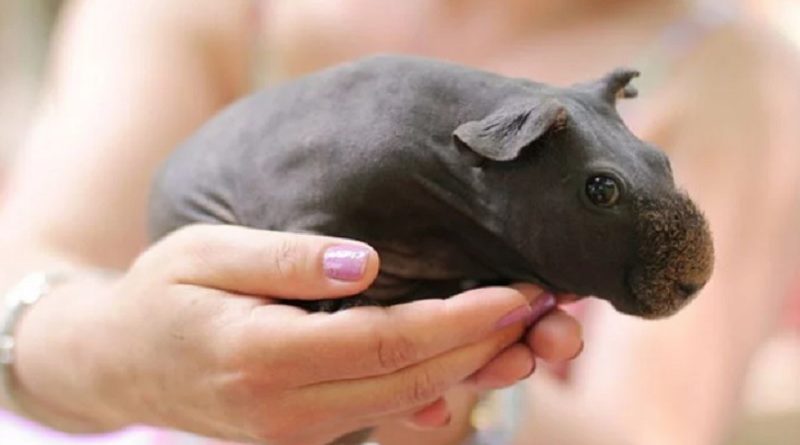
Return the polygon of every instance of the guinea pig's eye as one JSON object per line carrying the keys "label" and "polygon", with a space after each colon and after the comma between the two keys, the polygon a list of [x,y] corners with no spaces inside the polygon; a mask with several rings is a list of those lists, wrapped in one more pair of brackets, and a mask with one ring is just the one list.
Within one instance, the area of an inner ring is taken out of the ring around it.
{"label": "guinea pig's eye", "polygon": [[587,196],[592,203],[598,206],[605,207],[610,207],[617,203],[620,193],[620,188],[616,180],[608,176],[602,175],[598,175],[589,178],[586,183],[586,192]]}

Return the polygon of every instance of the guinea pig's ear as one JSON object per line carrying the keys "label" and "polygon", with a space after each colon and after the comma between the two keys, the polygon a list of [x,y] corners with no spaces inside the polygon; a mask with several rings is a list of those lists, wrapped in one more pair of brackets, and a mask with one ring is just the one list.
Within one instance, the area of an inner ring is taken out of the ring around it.
{"label": "guinea pig's ear", "polygon": [[640,72],[636,70],[628,68],[618,68],[599,79],[586,84],[577,85],[580,88],[587,89],[603,100],[610,104],[615,105],[617,98],[635,98],[638,94],[637,89],[630,84],[631,80],[639,76]]}
{"label": "guinea pig's ear", "polygon": [[565,108],[555,100],[551,99],[536,104],[517,104],[506,106],[479,121],[470,121],[459,126],[453,133],[453,139],[454,143],[470,161],[475,166],[481,165],[485,160],[502,161],[509,161],[518,157],[523,149],[530,145],[549,130],[562,128],[566,124],[567,114]]}

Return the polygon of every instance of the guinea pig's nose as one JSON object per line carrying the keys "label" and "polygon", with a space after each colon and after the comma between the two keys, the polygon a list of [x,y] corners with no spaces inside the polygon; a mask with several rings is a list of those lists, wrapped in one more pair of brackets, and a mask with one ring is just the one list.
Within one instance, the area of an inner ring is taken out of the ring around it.
{"label": "guinea pig's nose", "polygon": [[688,298],[695,294],[702,286],[701,284],[697,284],[693,283],[684,282],[682,283],[678,283],[676,287],[678,291],[684,298]]}

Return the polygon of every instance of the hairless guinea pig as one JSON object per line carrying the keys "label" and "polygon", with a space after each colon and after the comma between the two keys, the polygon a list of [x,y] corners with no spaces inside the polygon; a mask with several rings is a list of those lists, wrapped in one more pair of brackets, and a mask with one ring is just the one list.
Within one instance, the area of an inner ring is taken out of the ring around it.
{"label": "hairless guinea pig", "polygon": [[[412,57],[378,56],[335,67],[241,100],[217,116],[173,154],[159,175],[151,201],[151,232],[156,239],[186,224],[199,222],[243,225],[254,228],[333,235],[361,240],[373,245],[382,258],[379,276],[371,289],[347,299],[298,303],[311,310],[331,311],[360,304],[392,304],[416,299],[442,297],[485,283],[535,282],[552,291],[596,296],[606,300],[621,312],[647,318],[666,317],[685,305],[710,277],[714,251],[706,221],[698,209],[674,184],[668,159],[662,152],[634,137],[615,111],[615,99],[637,95],[629,83],[639,73],[621,68],[596,81],[564,88],[506,77],[438,61]],[[359,444],[370,433],[367,429],[337,439],[336,444]]]}
{"label": "hairless guinea pig", "polygon": [[713,265],[713,248],[706,220],[686,195],[675,187],[668,158],[660,151],[634,137],[615,111],[615,99],[637,95],[629,81],[639,73],[620,68],[599,80],[564,88],[509,78],[440,61],[402,56],[377,56],[334,67],[241,100],[219,114],[172,155],[158,177],[151,201],[151,232],[156,239],[181,226],[199,222],[243,225],[255,228],[343,236],[364,241],[374,246],[381,256],[380,274],[373,286],[361,295],[342,300],[324,300],[304,304],[307,309],[330,311],[361,304],[392,304],[421,298],[442,297],[482,284],[521,281],[537,283],[552,291],[598,296],[624,313],[650,318],[670,315],[683,306],[708,281]]}

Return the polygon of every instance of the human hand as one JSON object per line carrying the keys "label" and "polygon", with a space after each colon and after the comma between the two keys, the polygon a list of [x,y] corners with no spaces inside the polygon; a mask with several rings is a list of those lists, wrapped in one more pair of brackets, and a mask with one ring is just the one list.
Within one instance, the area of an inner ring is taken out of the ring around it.
{"label": "human hand", "polygon": [[[530,318],[532,325],[522,340],[509,346],[467,379],[453,392],[420,410],[415,412],[400,423],[391,421],[385,424],[381,436],[382,443],[416,443],[420,445],[461,442],[468,429],[469,413],[477,397],[489,390],[508,387],[533,374],[537,361],[544,360],[552,365],[565,366],[567,362],[577,357],[583,351],[582,329],[577,320],[566,312],[555,306],[557,302],[574,300],[575,296],[562,294],[556,296],[542,292],[539,287],[529,284],[517,284],[510,287],[522,293],[531,304]],[[433,434],[421,435],[414,431],[431,429],[441,430]],[[450,406],[450,396],[455,400],[455,406]],[[454,418],[458,418],[456,422],[450,422]]]}
{"label": "human hand", "polygon": [[[268,441],[275,444],[320,444],[389,418],[407,418],[436,406],[444,391],[472,378],[476,385],[491,385],[521,378],[531,370],[518,367],[522,355],[514,345],[524,332],[532,294],[508,288],[487,288],[467,292],[447,300],[426,300],[387,308],[363,307],[332,314],[308,312],[277,303],[271,298],[314,299],[351,295],[368,287],[378,271],[377,254],[364,245],[340,239],[261,231],[229,226],[195,226],[178,231],[144,253],[125,275],[101,292],[69,292],[69,287],[41,302],[23,319],[18,336],[18,373],[22,390],[56,409],[108,425],[120,426],[135,423],[160,425],[226,439]],[[328,246],[350,245],[354,257],[363,252],[363,266],[346,268],[324,267],[322,258]],[[60,361],[77,364],[68,371],[52,365]]]}

